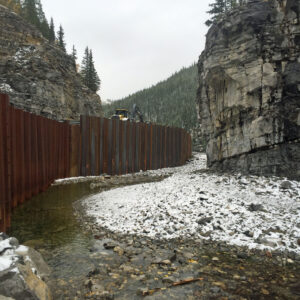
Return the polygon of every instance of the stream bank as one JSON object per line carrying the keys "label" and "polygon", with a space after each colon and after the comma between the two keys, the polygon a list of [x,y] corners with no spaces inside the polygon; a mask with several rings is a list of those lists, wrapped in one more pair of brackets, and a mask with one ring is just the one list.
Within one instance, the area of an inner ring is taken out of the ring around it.
{"label": "stream bank", "polygon": [[[280,189],[285,179],[272,180],[261,178],[244,178],[239,175],[234,177],[212,174],[204,169],[199,170],[199,165],[204,164],[206,159],[199,157],[185,167],[153,171],[118,177],[107,176],[98,178],[63,180],[43,194],[31,200],[15,212],[13,219],[12,235],[17,237],[21,242],[38,250],[52,269],[50,285],[54,299],[214,299],[298,299],[300,294],[300,262],[298,253],[284,252],[279,249],[250,249],[246,246],[232,245],[221,241],[202,238],[189,234],[165,238],[163,229],[159,239],[148,235],[152,232],[135,232],[138,227],[132,227],[133,233],[122,232],[124,224],[124,218],[115,214],[111,207],[117,201],[125,202],[116,210],[120,213],[125,209],[131,209],[130,203],[134,203],[132,196],[146,198],[144,194],[149,192],[149,185],[170,187],[170,180],[175,176],[177,198],[184,199],[185,204],[195,208],[196,202],[192,203],[189,198],[194,195],[180,185],[188,184],[197,187],[204,179],[201,189],[215,187],[213,193],[217,187],[226,192],[220,196],[210,194],[209,190],[198,190],[201,195],[201,207],[205,207],[205,202],[221,204],[220,199],[229,191],[234,202],[236,196],[246,195],[248,188],[259,186],[257,182],[271,182],[281,195],[292,200],[295,194],[297,202],[298,183],[290,182],[291,187],[284,191]],[[253,196],[258,201],[275,196],[268,190],[250,192],[251,205],[244,204],[245,210],[251,208],[252,214],[268,214],[264,204],[264,211],[257,210],[256,202],[252,204]],[[106,206],[96,202],[94,209],[106,214],[101,220],[98,213],[92,216],[87,205],[89,199],[110,195],[107,189],[119,197],[110,199]],[[168,193],[168,202],[160,199],[138,202],[132,208],[140,208],[142,204],[148,208],[157,201],[161,208],[173,199]],[[102,226],[100,220],[107,222],[111,218],[115,218],[111,224],[115,224],[119,220],[119,230],[111,230],[106,226]],[[148,217],[133,209],[129,222]],[[198,226],[212,226],[216,220],[212,219],[206,225],[202,219]],[[155,197],[162,197],[164,189],[157,189]],[[219,237],[228,231],[216,228]],[[136,193],[126,193],[131,184]],[[178,214],[187,221],[194,221],[190,218]],[[110,189],[120,186],[128,186],[123,189]],[[238,188],[233,196],[232,191],[234,186]],[[163,217],[169,217],[167,209]],[[131,201],[127,202],[126,197],[130,197]],[[155,205],[152,212],[155,217]],[[248,236],[243,233],[247,241]]]}
{"label": "stream bank", "polygon": [[147,182],[160,181],[168,175],[158,176],[140,173],[136,174],[112,177],[110,176],[103,176],[84,178],[76,178],[63,180],[59,180],[45,192],[34,197],[29,201],[15,209],[12,218],[12,225],[8,235],[16,237],[21,244],[34,249],[41,253],[46,262],[52,270],[47,279],[47,283],[55,300],[64,299],[74,299],[77,292],[81,292],[84,288],[83,283],[86,277],[95,267],[96,262],[90,255],[92,249],[95,241],[91,232],[84,231],[75,213],[74,205],[87,197],[117,186],[121,186]]}

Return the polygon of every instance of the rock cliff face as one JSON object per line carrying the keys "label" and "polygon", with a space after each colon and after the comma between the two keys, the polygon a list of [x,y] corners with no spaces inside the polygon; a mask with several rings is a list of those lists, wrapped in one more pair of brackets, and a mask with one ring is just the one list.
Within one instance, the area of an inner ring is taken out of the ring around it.
{"label": "rock cliff face", "polygon": [[9,94],[11,103],[17,107],[41,115],[56,119],[78,119],[80,114],[100,115],[101,111],[101,101],[99,96],[88,89],[81,81],[79,76],[76,72],[76,67],[71,57],[66,54],[58,48],[48,43],[36,29],[27,23],[21,18],[4,7],[0,5],[0,92]]}
{"label": "rock cliff face", "polygon": [[300,0],[250,0],[247,6],[235,10],[218,23],[212,26],[207,35],[206,48],[200,57],[198,65],[199,75],[198,105],[200,122],[203,134],[208,143],[207,149],[208,163],[209,167],[225,170],[232,170],[267,175],[287,176],[291,178],[300,178],[300,149],[299,145],[300,135]]}

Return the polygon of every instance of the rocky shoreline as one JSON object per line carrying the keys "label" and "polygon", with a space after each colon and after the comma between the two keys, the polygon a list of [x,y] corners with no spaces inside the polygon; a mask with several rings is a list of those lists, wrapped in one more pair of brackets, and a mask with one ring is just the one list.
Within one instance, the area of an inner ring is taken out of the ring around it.
{"label": "rocky shoreline", "polygon": [[[94,245],[89,249],[91,257],[94,261],[94,269],[88,274],[81,286],[68,297],[68,291],[61,286],[62,290],[57,292],[65,295],[66,299],[201,299],[298,299],[300,294],[300,256],[295,252],[265,249],[266,250],[252,249],[247,247],[230,245],[223,242],[194,238],[183,237],[168,239],[161,238],[157,239],[145,235],[135,234],[123,234],[98,225],[95,218],[87,213],[87,202],[79,201],[74,204],[77,216],[83,229],[88,234],[92,233],[94,240]],[[99,192],[122,185],[154,181],[159,172],[154,171],[150,174],[137,174],[124,177],[107,178],[106,183],[103,178],[91,183],[91,188],[99,187]],[[211,174],[210,170],[202,169],[203,174]],[[165,171],[165,176],[169,178],[173,173]],[[288,181],[283,181],[286,185]],[[195,174],[194,170],[191,174]]]}
{"label": "rocky shoreline", "polygon": [[47,284],[51,271],[50,269],[43,259],[40,253],[29,247],[19,245],[19,241],[13,237],[8,237],[5,233],[0,233],[0,299],[31,300],[51,300],[52,298],[50,290]]}
{"label": "rocky shoreline", "polygon": [[[72,251],[72,248],[67,247],[50,254],[54,260],[58,260],[57,268],[66,268],[76,260],[79,265],[88,262],[89,267],[80,273],[80,277],[73,275],[62,278],[58,272],[50,279],[49,286],[53,295],[53,299],[75,300],[88,299],[270,299],[298,299],[300,294],[300,257],[297,251],[291,252],[268,248],[264,250],[254,249],[244,246],[230,245],[220,241],[184,235],[174,238],[164,238],[162,233],[159,239],[138,233],[134,231],[128,234],[102,226],[97,222],[97,218],[88,213],[89,205],[86,201],[87,197],[79,198],[73,204],[76,218],[81,227],[80,231],[92,242],[87,246],[83,246],[85,258],[75,257],[69,261],[62,251]],[[63,185],[87,183],[87,188],[97,197],[108,190],[118,192],[127,190],[131,184],[136,193],[141,188],[147,191],[148,184],[159,185],[167,185],[166,181],[172,180],[172,176],[180,176],[181,182],[184,177],[197,183],[196,187],[202,186],[199,180],[203,176],[220,176],[204,168],[199,168],[199,164],[205,163],[204,159],[195,157],[191,162],[184,167],[145,172],[122,176],[105,176],[86,178],[76,178],[57,181],[54,185]],[[284,195],[292,197],[297,190],[297,183],[278,179],[279,191],[285,188]],[[241,186],[245,193],[246,182],[244,177],[239,177],[237,187]],[[236,176],[230,173],[223,181],[227,184],[236,182],[229,176]],[[244,205],[255,212],[258,208],[252,202],[250,206]],[[41,247],[41,251],[47,262],[47,251]],[[103,211],[105,207],[99,202],[99,209]],[[266,193],[266,197],[271,197],[273,193]],[[121,199],[126,204],[125,194]],[[222,189],[224,198],[226,195],[225,190]],[[147,207],[148,201],[142,204]],[[188,196],[184,201],[189,202]],[[217,184],[213,192],[216,193]],[[229,184],[229,191],[233,188]],[[196,202],[192,205],[196,209]],[[119,222],[122,227],[122,218]],[[211,182],[211,177],[206,179]],[[261,197],[255,192],[256,197]],[[247,184],[252,185],[250,180]]]}
{"label": "rocky shoreline", "polygon": [[95,269],[87,275],[86,280],[74,299],[211,299],[298,299],[300,294],[299,276],[300,272],[300,257],[287,255],[280,252],[274,252],[255,250],[250,250],[244,247],[231,246],[218,242],[185,239],[159,240],[133,235],[120,235],[94,225],[93,219],[86,217],[84,210],[77,207],[77,212],[85,231],[92,231],[95,241],[94,246],[90,249],[91,255],[95,260]]}
{"label": "rocky shoreline", "polygon": [[85,281],[77,292],[74,299],[214,299],[298,299],[300,294],[300,257],[297,253],[267,250],[251,249],[247,247],[233,246],[225,243],[210,240],[181,238],[167,239],[155,239],[134,234],[120,234],[97,225],[95,218],[86,214],[87,208],[85,202],[79,201],[75,204],[77,216],[85,231],[93,234],[95,240],[94,245],[90,250],[90,255],[95,261],[95,269],[87,275]]}

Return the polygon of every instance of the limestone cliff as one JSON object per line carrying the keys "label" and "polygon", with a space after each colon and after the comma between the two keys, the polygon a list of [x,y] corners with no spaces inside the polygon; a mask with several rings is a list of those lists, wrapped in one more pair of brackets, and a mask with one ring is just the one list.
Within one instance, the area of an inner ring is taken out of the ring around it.
{"label": "limestone cliff", "polygon": [[267,175],[279,175],[300,179],[300,149],[299,145],[300,133],[300,0],[250,0],[247,6],[236,9],[216,24],[212,26],[208,32],[205,50],[200,56],[198,66],[199,75],[198,106],[199,118],[202,132],[208,144],[207,148],[208,162],[209,167]]}
{"label": "limestone cliff", "polygon": [[16,14],[11,12],[6,8],[0,5],[0,92],[9,94],[11,103],[17,107],[41,115],[56,119],[78,119],[80,114],[100,115],[101,111],[101,101],[99,96],[91,91],[82,83],[80,78],[76,71],[76,67],[71,57],[43,38],[39,31],[29,24]]}

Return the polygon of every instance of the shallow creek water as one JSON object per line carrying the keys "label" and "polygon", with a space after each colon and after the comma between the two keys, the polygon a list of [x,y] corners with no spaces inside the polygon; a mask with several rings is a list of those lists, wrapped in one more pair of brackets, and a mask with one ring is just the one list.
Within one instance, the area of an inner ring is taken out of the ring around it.
{"label": "shallow creek water", "polygon": [[89,183],[81,183],[76,184],[57,186],[53,186],[43,193],[33,198],[15,210],[12,219],[12,226],[9,234],[18,238],[21,243],[36,249],[41,253],[48,264],[52,269],[51,280],[52,285],[72,285],[76,286],[76,282],[81,282],[84,278],[93,268],[93,263],[90,257],[89,250],[93,243],[93,237],[82,230],[79,223],[74,214],[73,205],[76,201],[92,194],[89,187]]}

